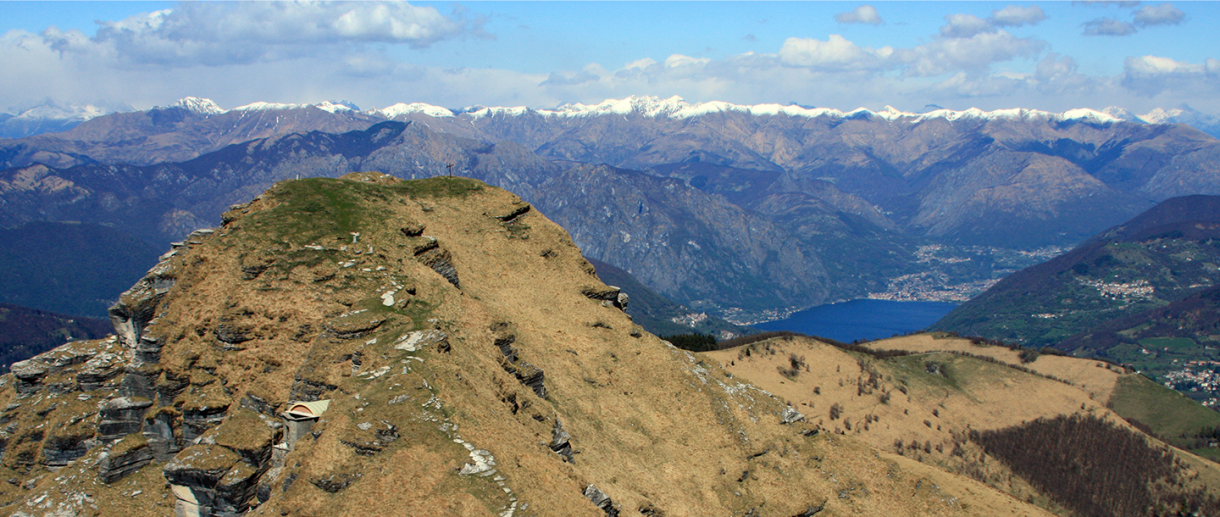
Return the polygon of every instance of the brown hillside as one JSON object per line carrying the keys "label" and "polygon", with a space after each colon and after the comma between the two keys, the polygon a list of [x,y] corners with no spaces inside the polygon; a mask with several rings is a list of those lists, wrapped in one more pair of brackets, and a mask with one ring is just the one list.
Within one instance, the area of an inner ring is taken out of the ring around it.
{"label": "brown hillside", "polygon": [[[1038,479],[1015,472],[1004,459],[985,452],[973,434],[994,431],[1012,432],[1029,424],[1059,417],[1091,418],[1137,434],[1154,450],[1163,450],[1164,444],[1143,435],[1106,407],[1121,371],[1099,366],[1097,361],[1045,355],[1023,366],[1015,352],[1002,347],[979,347],[964,339],[916,335],[869,343],[872,350],[905,352],[909,355],[878,356],[851,351],[803,337],[778,337],[745,346],[701,354],[735,376],[755,384],[800,409],[818,427],[833,434],[857,437],[879,449],[905,456],[961,476],[955,482],[963,484],[975,480],[1061,515],[1080,515],[1066,499],[1038,486]],[[1220,468],[1214,463],[1174,449],[1177,478],[1187,487],[1182,493],[1199,490],[1214,496],[1220,485]],[[1153,497],[1171,506],[1178,495],[1164,494],[1148,484]],[[1079,451],[1086,457],[1095,451]]]}
{"label": "brown hillside", "polygon": [[[642,331],[619,308],[626,300],[602,284],[566,233],[508,192],[469,179],[443,178],[406,182],[371,172],[336,180],[312,179],[279,183],[248,205],[234,207],[216,231],[196,232],[131,289],[111,311],[118,335],[105,340],[73,343],[13,366],[13,374],[1,377],[0,404],[5,404],[0,499],[4,513],[75,515],[297,515],[755,515],[1026,515],[1038,510],[989,488],[869,447],[865,440],[816,431],[819,416],[796,422],[780,399]],[[330,400],[329,407],[305,433],[281,416],[296,401]]]}

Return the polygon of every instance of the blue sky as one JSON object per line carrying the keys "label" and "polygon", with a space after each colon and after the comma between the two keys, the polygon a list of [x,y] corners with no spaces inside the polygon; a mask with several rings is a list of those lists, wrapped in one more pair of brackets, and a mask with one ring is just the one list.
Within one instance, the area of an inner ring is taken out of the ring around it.
{"label": "blue sky", "polygon": [[1139,113],[1186,104],[1210,114],[1220,114],[1220,2],[493,2],[343,3],[263,2],[0,2],[0,108],[32,105],[45,100],[146,108],[189,96],[209,97],[227,108],[258,101],[309,103],[345,99],[367,108],[407,101],[454,107],[481,105],[550,107],[569,102],[592,103],[631,95],[680,96],[690,101],[797,103],[839,109],[895,107],[915,111],[931,103],[954,109],[1023,107],[1056,111],[1121,106]]}

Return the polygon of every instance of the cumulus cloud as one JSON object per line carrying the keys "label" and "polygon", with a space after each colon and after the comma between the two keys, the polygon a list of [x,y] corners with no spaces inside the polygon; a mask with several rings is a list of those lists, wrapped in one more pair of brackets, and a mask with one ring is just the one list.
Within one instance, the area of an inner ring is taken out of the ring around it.
{"label": "cumulus cloud", "polygon": [[1169,3],[1166,3],[1155,6],[1143,6],[1134,13],[1134,24],[1139,27],[1144,27],[1169,24],[1176,25],[1181,23],[1185,18],[1185,13],[1175,7]]}
{"label": "cumulus cloud", "polygon": [[[959,110],[973,106],[989,109],[1019,106],[1058,110],[1080,107],[1175,105],[1185,101],[1202,108],[1220,109],[1220,94],[1220,59],[1187,62],[1155,56],[1131,57],[1120,76],[1086,76],[1072,57],[1049,52],[1046,41],[1012,35],[1003,28],[1038,23],[1047,15],[1035,7],[1004,7],[986,18],[965,14],[947,16],[943,27],[912,46],[873,48],[837,35],[786,39],[777,49],[713,59],[682,54],[645,57],[608,70],[595,64],[543,74],[453,64],[451,68],[413,64],[405,47],[421,47],[448,39],[479,37],[477,21],[403,4],[290,4],[219,3],[191,4],[101,25],[97,36],[48,28],[42,35],[16,30],[0,35],[0,66],[22,83],[0,81],[0,98],[22,103],[31,93],[69,102],[119,101],[142,107],[167,104],[185,95],[211,97],[227,108],[260,100],[279,102],[312,102],[345,97],[364,107],[406,102],[424,102],[451,107],[482,105],[550,107],[565,102],[593,102],[632,95],[681,96],[693,101],[720,100],[739,103],[788,102],[839,108],[898,106],[912,98],[915,108],[931,102]],[[1014,71],[1004,63],[1022,59],[1037,60],[1032,70]],[[397,45],[403,52],[385,51]]]}
{"label": "cumulus cloud", "polygon": [[696,58],[679,54],[674,54],[665,59],[664,66],[667,68],[674,68],[704,65],[711,61],[709,58]]}
{"label": "cumulus cloud", "polygon": [[989,22],[970,14],[953,14],[945,17],[946,24],[940,28],[939,32],[942,37],[951,38],[969,38],[984,32],[992,32],[995,30]]}
{"label": "cumulus cloud", "polygon": [[1097,7],[1110,7],[1131,8],[1139,5],[1141,1],[1135,0],[1075,0],[1071,3],[1074,5],[1083,5]]}
{"label": "cumulus cloud", "polygon": [[1087,76],[1078,72],[1078,63],[1071,57],[1052,52],[1047,54],[1036,66],[1031,82],[1037,90],[1047,95],[1060,95],[1071,94],[1083,96],[1096,91],[1102,82],[1095,78]]}
{"label": "cumulus cloud", "polygon": [[941,38],[907,51],[902,51],[898,54],[911,63],[904,74],[914,76],[932,76],[962,70],[979,70],[997,62],[1009,61],[1014,59],[1035,57],[1047,47],[1046,42],[1031,38],[1018,38],[1004,31],[977,33],[967,38]]}
{"label": "cumulus cloud", "polygon": [[992,12],[992,16],[988,19],[992,25],[1002,27],[1013,26],[1034,25],[1048,18],[1041,8],[1037,6],[1031,6],[1025,7],[1013,5],[1009,5],[1002,9],[998,10]]}
{"label": "cumulus cloud", "polygon": [[1129,74],[1148,75],[1167,74],[1185,72],[1200,72],[1204,69],[1202,65],[1194,65],[1187,63],[1178,61],[1171,58],[1147,55],[1139,57],[1127,57],[1124,63],[1124,71]]}
{"label": "cumulus cloud", "polygon": [[178,4],[175,8],[137,15],[115,22],[100,22],[96,35],[91,38],[76,30],[61,31],[53,27],[44,31],[43,36],[51,46],[62,54],[81,56],[90,59],[111,59],[134,65],[154,64],[179,67],[200,65],[215,66],[287,59],[315,53],[318,46],[381,43],[425,47],[441,40],[470,35],[482,36],[481,21],[468,22],[443,15],[434,8],[414,6],[406,3],[203,2]]}
{"label": "cumulus cloud", "polygon": [[592,72],[587,68],[574,74],[564,73],[551,73],[548,78],[539,85],[578,85],[600,80],[600,76]]}
{"label": "cumulus cloud", "polygon": [[1136,28],[1132,23],[1123,22],[1113,18],[1100,18],[1089,21],[1084,24],[1083,36],[1126,36],[1137,32]]}
{"label": "cumulus cloud", "polygon": [[789,38],[785,41],[778,54],[781,62],[788,65],[808,67],[821,70],[874,70],[889,67],[888,59],[895,51],[888,46],[877,49],[859,46],[839,35],[833,34],[825,41],[809,38]]}
{"label": "cumulus cloud", "polygon": [[876,25],[882,24],[883,22],[876,8],[870,5],[865,4],[857,7],[851,11],[836,14],[834,18],[838,23],[847,24],[853,24],[858,23]]}
{"label": "cumulus cloud", "polygon": [[1124,70],[1121,80],[1122,86],[1146,96],[1154,96],[1167,91],[1188,92],[1195,95],[1214,95],[1220,92],[1220,61],[1213,58],[1206,58],[1203,63],[1191,63],[1160,56],[1147,55],[1127,57],[1124,63]]}

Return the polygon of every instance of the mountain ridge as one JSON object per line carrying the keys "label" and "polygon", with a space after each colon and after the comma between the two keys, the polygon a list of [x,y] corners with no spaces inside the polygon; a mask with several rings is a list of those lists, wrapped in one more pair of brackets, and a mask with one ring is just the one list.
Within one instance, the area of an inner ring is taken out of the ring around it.
{"label": "mountain ridge", "polygon": [[[1123,123],[1100,129],[1086,124],[1028,126],[1001,120],[984,123],[936,119],[913,125],[776,117],[763,121],[732,111],[678,122],[638,117],[600,117],[581,124],[545,125],[538,116],[484,118],[475,125],[444,119],[388,121],[344,133],[317,131],[270,136],[226,146],[186,161],[139,166],[90,163],[63,169],[29,167],[4,171],[6,208],[0,209],[0,221],[9,226],[34,216],[76,220],[101,218],[154,242],[169,242],[211,222],[229,205],[256,194],[274,181],[299,176],[336,176],[362,168],[413,178],[448,174],[450,163],[462,173],[516,191],[563,223],[591,256],[623,267],[649,286],[699,312],[747,311],[736,322],[764,319],[766,311],[800,309],[838,299],[861,298],[888,292],[896,279],[923,272],[912,257],[920,246],[947,246],[954,259],[930,264],[936,293],[966,290],[1010,267],[990,258],[1008,254],[1019,268],[1029,260],[999,247],[1037,248],[1073,243],[1132,216],[1151,204],[1139,183],[1166,173],[1169,152],[1179,154],[1173,164],[1194,164],[1220,143],[1203,134],[1175,126],[1142,126]],[[212,124],[249,123],[257,130],[268,110],[204,116],[173,108],[183,119],[136,118],[139,125],[160,124],[170,134],[193,119]],[[194,148],[188,145],[162,147],[152,138],[125,152],[151,145],[171,154]],[[1206,185],[1220,189],[1220,177],[1193,174]],[[338,115],[310,107],[312,116],[331,121]],[[525,144],[490,136],[520,135]],[[82,134],[101,129],[81,126],[74,130]],[[734,300],[743,307],[727,307],[722,300]],[[690,254],[708,246],[716,252]]]}
{"label": "mountain ridge", "polygon": [[[313,108],[333,113],[343,111],[363,114],[389,120],[420,113],[433,117],[452,117],[467,116],[475,119],[493,116],[518,116],[530,113],[556,117],[587,117],[636,113],[651,117],[688,118],[729,111],[743,112],[758,116],[779,115],[810,117],[826,116],[840,118],[877,117],[891,121],[914,123],[933,118],[941,118],[952,121],[964,118],[991,119],[1041,119],[1065,121],[1078,120],[1101,124],[1125,121],[1147,124],[1186,124],[1220,138],[1220,118],[1204,114],[1185,105],[1170,109],[1156,108],[1141,116],[1114,105],[1101,110],[1078,108],[1056,112],[1023,108],[1009,108],[987,111],[976,108],[953,110],[938,107],[920,112],[904,111],[888,105],[879,111],[861,107],[846,111],[834,108],[816,108],[793,104],[784,105],[775,103],[739,104],[720,101],[688,102],[677,96],[664,99],[652,96],[630,96],[622,99],[609,99],[595,104],[569,103],[550,108],[470,106],[452,109],[420,102],[401,102],[382,108],[361,109],[350,102],[293,103],[255,102],[226,110],[209,98],[185,97],[168,105],[150,108],[154,110],[180,107],[202,115],[221,115],[233,111],[282,111]],[[7,125],[25,123],[21,119],[40,121],[31,129],[12,128],[0,137],[16,138],[70,130],[75,126],[88,120],[111,113],[131,112],[124,110],[110,110],[91,105],[62,105],[49,101],[43,105],[9,114]]]}
{"label": "mountain ridge", "polygon": [[[288,180],[225,213],[223,226],[201,233],[170,252],[111,309],[115,337],[65,346],[14,366],[0,388],[12,440],[0,465],[13,484],[0,484],[0,502],[22,511],[90,512],[93,506],[130,515],[271,513],[325,515],[408,513],[474,515],[643,515],[869,513],[952,515],[1041,512],[992,489],[841,436],[819,431],[784,402],[643,331],[622,312],[623,297],[600,282],[567,233],[514,195],[470,179],[443,177],[405,182],[376,173],[355,173],[340,179]],[[306,423],[281,416],[288,409],[319,416]]]}

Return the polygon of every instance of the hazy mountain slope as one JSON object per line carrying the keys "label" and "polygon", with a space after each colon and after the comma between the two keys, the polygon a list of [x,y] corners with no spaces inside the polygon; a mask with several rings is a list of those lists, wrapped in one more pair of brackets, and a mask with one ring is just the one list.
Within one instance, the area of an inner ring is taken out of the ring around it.
{"label": "hazy mountain slope", "polygon": [[817,257],[804,254],[798,245],[764,219],[747,212],[717,196],[710,196],[681,182],[603,166],[579,166],[549,178],[534,201],[571,233],[575,242],[591,256],[627,269],[641,282],[697,310],[749,307],[806,306],[827,299],[826,272]]}
{"label": "hazy mountain slope", "polygon": [[114,331],[109,322],[101,319],[66,315],[0,302],[0,371],[7,372],[11,363],[32,357],[72,340],[84,340],[101,338]]}
{"label": "hazy mountain slope", "polygon": [[253,196],[274,181],[291,177],[333,176],[360,169],[377,170],[410,178],[447,174],[451,163],[456,172],[513,189],[552,214],[590,255],[629,270],[644,283],[675,300],[701,310],[734,307],[764,308],[814,305],[827,299],[826,274],[816,256],[808,256],[769,222],[722,199],[673,180],[613,168],[578,165],[565,170],[511,143],[490,144],[432,131],[421,124],[386,122],[365,130],[336,135],[320,131],[259,140],[231,146],[186,162],[141,166],[85,165],[57,171],[38,166],[8,171],[13,201],[0,210],[7,220],[17,222],[51,214],[60,219],[87,219],[110,223],[139,237],[162,242],[178,238],[218,216],[228,205]]}
{"label": "hazy mountain slope", "polygon": [[66,314],[99,318],[106,317],[107,309],[130,284],[141,277],[156,260],[159,249],[107,226],[84,223],[31,222],[12,228],[0,230],[0,301]]}
{"label": "hazy mountain slope", "polygon": [[1220,392],[1213,362],[1220,354],[1215,354],[1216,336],[1220,334],[1220,287],[1210,287],[1171,302],[1165,306],[1107,321],[1069,337],[1057,346],[1077,354],[1100,357],[1131,366],[1159,382],[1179,391],[1196,400],[1215,406]]}
{"label": "hazy mountain slope", "polygon": [[[545,157],[608,164],[629,168],[663,170],[675,164],[694,163],[763,171],[781,171],[795,180],[820,178],[833,181],[839,189],[867,200],[918,232],[974,243],[987,243],[993,232],[967,226],[979,216],[1014,218],[1009,230],[1031,222],[1037,226],[1019,235],[1042,244],[1077,240],[1127,218],[1150,205],[1137,190],[1175,157],[1186,164],[1206,165],[1206,158],[1194,152],[1216,147],[1216,140],[1188,127],[1119,122],[1103,123],[1056,119],[1030,114],[1015,117],[963,118],[912,117],[891,119],[865,113],[855,116],[825,115],[820,116],[756,115],[742,111],[726,111],[687,117],[643,116],[637,111],[621,117],[545,117],[536,113],[472,117],[465,114],[437,121],[446,129],[466,120],[492,138],[511,138],[512,128],[531,122],[554,127],[549,141],[534,132],[519,141]],[[1052,231],[1056,225],[1074,227],[1075,232]]]}
{"label": "hazy mountain slope", "polygon": [[[633,97],[624,102],[554,111],[483,108],[454,112],[431,106],[366,112],[335,108],[258,106],[224,112],[192,104],[94,120],[73,130],[71,145],[57,151],[28,139],[8,143],[9,154],[78,153],[60,161],[113,161],[136,152],[149,161],[193,152],[197,159],[140,166],[94,163],[49,172],[34,166],[4,172],[14,181],[29,184],[0,214],[8,224],[34,219],[89,219],[88,213],[145,239],[164,242],[211,223],[226,206],[255,195],[278,179],[313,176],[333,177],[356,170],[379,170],[409,178],[455,173],[509,188],[555,215],[590,255],[620,266],[674,301],[752,322],[768,311],[802,308],[830,301],[875,296],[906,299],[962,299],[1014,268],[1012,261],[992,259],[1074,244],[1143,210],[1167,188],[1205,191],[1220,183],[1204,174],[1175,179],[1174,171],[1206,170],[1219,141],[1186,127],[1117,121],[1099,114],[1054,114],[1024,110],[910,113],[818,110],[775,106],[749,107]],[[923,260],[931,248],[948,260],[929,272]],[[366,128],[340,134],[319,131],[283,134],[306,126],[336,131],[351,127]],[[259,135],[274,135],[221,148],[226,143]],[[372,122],[391,115],[410,123]],[[695,257],[690,244],[712,250]],[[88,145],[112,154],[89,155]]]}
{"label": "hazy mountain slope", "polygon": [[696,333],[713,335],[718,339],[729,339],[751,331],[751,329],[733,324],[720,318],[703,313],[696,313],[689,308],[669,300],[641,283],[629,273],[612,265],[589,257],[589,262],[595,267],[598,277],[607,285],[619,287],[629,298],[630,302],[624,311],[631,316],[633,322],[649,332],[659,336]]}
{"label": "hazy mountain slope", "polygon": [[[228,212],[225,226],[168,256],[112,310],[118,338],[68,345],[14,367],[0,391],[11,437],[0,471],[18,483],[0,485],[0,498],[14,510],[83,512],[91,506],[131,515],[242,513],[255,504],[259,513],[326,515],[374,514],[525,515],[795,515],[803,514],[986,515],[1035,512],[1019,501],[890,454],[876,452],[857,439],[814,432],[811,422],[780,423],[785,403],[638,329],[619,308],[565,232],[509,193],[464,178],[401,182],[376,174],[357,174],[342,180],[313,179],[280,183],[252,203]],[[272,452],[285,435],[276,425],[291,400],[331,400],[318,422],[286,451]]]}
{"label": "hazy mountain slope", "polygon": [[262,109],[232,110],[221,113],[196,112],[180,105],[141,111],[112,114],[88,120],[62,133],[37,135],[8,142],[0,142],[0,163],[6,168],[40,163],[61,168],[92,162],[144,165],[188,160],[231,144],[297,132],[321,131],[335,133],[365,129],[381,120],[352,110],[330,112],[311,106],[288,109]]}
{"label": "hazy mountain slope", "polygon": [[[909,232],[966,244],[994,245],[1002,233],[1021,246],[1073,243],[1131,216],[1157,201],[1181,194],[1220,192],[1220,175],[1190,173],[1212,170],[1218,141],[1189,126],[1120,121],[1101,114],[1056,114],[1026,110],[914,113],[820,110],[773,106],[736,106],[723,103],[691,104],[679,100],[635,97],[594,106],[563,107],[557,111],[476,107],[456,112],[434,107],[361,112],[305,106],[203,112],[174,107],[96,118],[63,135],[34,137],[0,145],[0,156],[8,166],[25,166],[36,160],[59,167],[86,161],[142,163],[184,160],[241,140],[313,130],[336,132],[366,128],[387,116],[422,124],[434,131],[487,142],[513,142],[544,158],[661,172],[680,164],[700,164],[782,174],[774,185],[798,185],[809,180],[828,180],[843,192],[864,200]],[[995,227],[978,222],[997,220]]]}
{"label": "hazy mountain slope", "polygon": [[1036,346],[1056,344],[1070,336],[1106,321],[1121,318],[1165,305],[1200,288],[1213,285],[1220,260],[1220,248],[1212,244],[1220,238],[1220,198],[1209,196],[1190,196],[1167,201],[1124,224],[1103,233],[1070,252],[1044,263],[1010,275],[983,294],[956,308],[932,328],[997,339],[1011,340]]}

